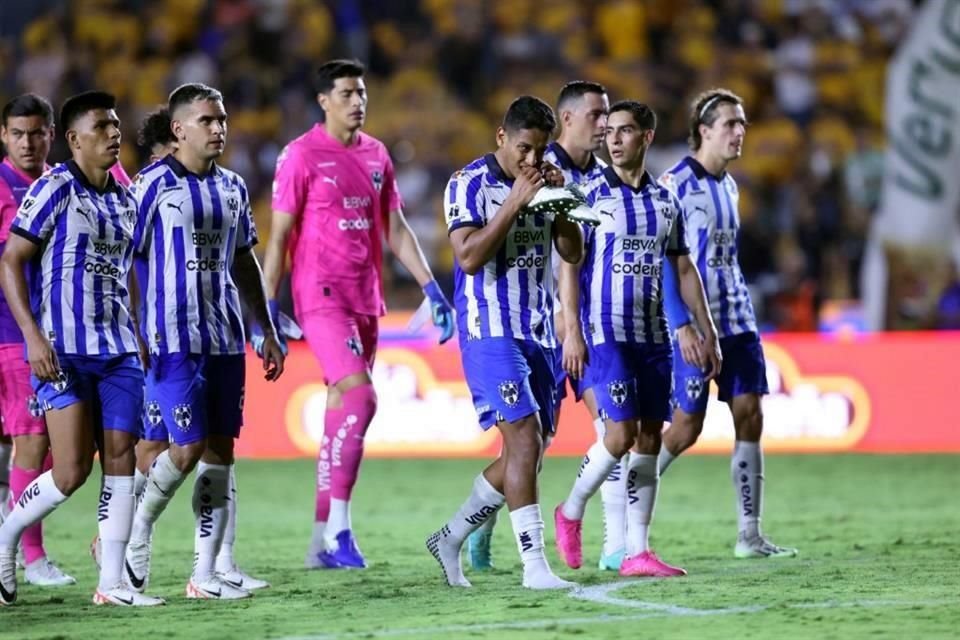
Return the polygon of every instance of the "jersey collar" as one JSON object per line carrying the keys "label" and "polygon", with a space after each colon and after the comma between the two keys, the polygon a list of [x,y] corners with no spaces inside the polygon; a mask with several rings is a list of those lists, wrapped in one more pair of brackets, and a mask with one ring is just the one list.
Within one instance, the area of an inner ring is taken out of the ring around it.
{"label": "jersey collar", "polygon": [[505,183],[512,183],[513,179],[507,177],[504,171],[498,162],[494,153],[488,153],[483,157],[490,173],[498,180]]}
{"label": "jersey collar", "polygon": [[610,186],[615,188],[622,187],[626,187],[635,193],[640,193],[649,187],[656,185],[649,171],[645,170],[643,176],[640,186],[635,188],[630,185],[626,185],[620,178],[615,171],[612,165],[607,167],[603,170],[603,174]]}
{"label": "jersey collar", "polygon": [[587,164],[584,168],[577,166],[563,147],[556,141],[552,141],[549,146],[556,156],[561,169],[581,171],[587,173],[591,172],[597,165],[597,160],[595,154],[591,153]]}
{"label": "jersey collar", "polygon": [[163,160],[177,176],[179,178],[185,178],[191,175],[201,179],[211,176],[219,176],[220,170],[216,162],[213,163],[210,173],[205,176],[195,174],[189,170],[170,153]]}
{"label": "jersey collar", "polygon": [[708,172],[703,165],[696,160],[693,156],[686,156],[686,162],[698,179],[703,179],[708,177],[718,181],[720,181],[724,179],[726,175],[726,170],[720,176],[716,176]]}
{"label": "jersey collar", "polygon": [[107,182],[105,187],[102,191],[92,184],[75,161],[72,158],[65,163],[69,171],[78,182],[86,188],[102,195],[109,192],[113,192],[120,195],[124,190],[115,179],[111,173],[107,172]]}

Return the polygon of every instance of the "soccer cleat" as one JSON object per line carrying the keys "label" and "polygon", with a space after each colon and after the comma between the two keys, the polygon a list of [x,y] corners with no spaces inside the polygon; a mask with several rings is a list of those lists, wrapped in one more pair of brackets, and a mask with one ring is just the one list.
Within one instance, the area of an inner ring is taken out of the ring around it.
{"label": "soccer cleat", "polygon": [[11,550],[0,551],[0,606],[6,606],[14,604],[17,598],[16,557],[15,551]]}
{"label": "soccer cleat", "polygon": [[572,520],[567,518],[562,514],[562,503],[556,507],[554,513],[556,536],[556,546],[558,553],[569,568],[578,569],[582,566],[582,520]]}
{"label": "soccer cleat", "polygon": [[674,577],[686,575],[687,572],[681,568],[672,566],[660,560],[652,550],[649,550],[632,557],[625,558],[620,568],[619,575],[626,577]]}
{"label": "soccer cleat", "polygon": [[477,529],[468,536],[468,549],[471,567],[477,571],[485,571],[493,568],[490,546],[492,535],[490,531]]}
{"label": "soccer cleat", "polygon": [[598,568],[602,571],[619,571],[623,563],[625,556],[625,549],[621,549],[608,555],[602,553],[598,563]]}
{"label": "soccer cleat", "polygon": [[223,572],[217,572],[217,576],[225,583],[235,588],[252,591],[269,587],[270,583],[264,580],[252,577],[241,570],[236,564],[229,571]]}
{"label": "soccer cleat", "polygon": [[76,580],[73,577],[66,574],[49,560],[46,556],[44,556],[27,565],[24,571],[24,575],[25,581],[29,584],[40,586],[65,586],[75,584]]}
{"label": "soccer cleat", "polygon": [[198,581],[192,576],[186,587],[186,597],[189,599],[208,599],[231,600],[248,598],[253,595],[250,591],[233,586],[224,582],[219,576],[213,575],[202,581]]}
{"label": "soccer cleat", "polygon": [[339,569],[341,567],[331,552],[325,549],[315,549],[311,548],[308,552],[305,561],[305,565],[307,569]]}
{"label": "soccer cleat", "polygon": [[90,545],[90,554],[98,570],[101,568],[102,548],[101,542],[98,534],[94,536],[94,537]]}
{"label": "soccer cleat", "polygon": [[140,607],[147,607],[164,605],[165,601],[163,599],[138,593],[127,585],[121,583],[111,589],[105,590],[97,589],[93,597],[93,604],[98,605],[106,605]]}
{"label": "soccer cleat", "polygon": [[127,583],[138,593],[143,593],[149,582],[151,555],[151,541],[140,541],[130,540],[127,546],[125,556],[125,575]]}
{"label": "soccer cleat", "polygon": [[740,559],[759,558],[782,558],[795,557],[799,554],[796,548],[781,547],[771,542],[761,535],[748,538],[740,533],[734,551],[735,557]]}
{"label": "soccer cleat", "polygon": [[328,551],[329,554],[336,563],[338,568],[359,569],[366,568],[367,564],[363,555],[359,549],[351,530],[345,529],[336,534],[335,538],[336,544],[336,548]]}
{"label": "soccer cleat", "polygon": [[426,547],[440,565],[448,585],[454,587],[462,587],[467,588],[473,586],[464,576],[461,563],[460,552],[462,545],[450,539],[450,531],[446,525],[426,539]]}

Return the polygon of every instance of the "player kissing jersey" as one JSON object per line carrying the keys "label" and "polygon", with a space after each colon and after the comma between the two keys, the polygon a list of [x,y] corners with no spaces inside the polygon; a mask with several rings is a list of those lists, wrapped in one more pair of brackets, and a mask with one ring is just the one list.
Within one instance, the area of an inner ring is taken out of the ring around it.
{"label": "player kissing jersey", "polygon": [[128,306],[127,274],[132,263],[133,249],[132,239],[136,218],[135,203],[129,192],[110,177],[102,193],[91,185],[74,161],[69,161],[55,167],[32,184],[11,227],[12,232],[48,249],[43,250],[31,275],[30,290],[31,306],[40,326],[59,354],[98,355],[137,353],[137,344]]}
{"label": "player kissing jersey", "polygon": [[358,131],[356,143],[346,147],[332,136],[319,124],[288,144],[278,159],[273,188],[272,210],[296,216],[288,247],[292,258],[291,275],[294,305],[298,319],[319,309],[339,308],[360,315],[381,316],[386,312],[382,282],[382,240],[390,212],[400,210],[402,204],[391,159],[382,141]]}
{"label": "player kissing jersey", "polygon": [[240,175],[216,165],[207,176],[191,174],[172,154],[143,169],[132,189],[138,205],[138,221],[135,239],[137,250],[136,266],[145,308],[145,337],[151,353],[242,354],[245,350],[240,300],[231,272],[235,256],[252,249],[257,241],[246,185]]}

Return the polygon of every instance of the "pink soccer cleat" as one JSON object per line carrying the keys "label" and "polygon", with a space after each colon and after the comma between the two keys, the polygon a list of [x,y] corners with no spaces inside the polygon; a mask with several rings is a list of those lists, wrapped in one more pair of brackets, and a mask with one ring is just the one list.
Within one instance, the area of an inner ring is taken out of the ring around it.
{"label": "pink soccer cleat", "polygon": [[556,546],[558,553],[569,568],[578,569],[582,566],[582,520],[574,520],[566,518],[562,513],[562,503],[556,507],[554,514],[556,535]]}
{"label": "pink soccer cleat", "polygon": [[662,561],[658,557],[651,549],[635,556],[626,558],[621,565],[619,575],[626,577],[672,577],[683,576],[688,573],[682,568],[672,566]]}

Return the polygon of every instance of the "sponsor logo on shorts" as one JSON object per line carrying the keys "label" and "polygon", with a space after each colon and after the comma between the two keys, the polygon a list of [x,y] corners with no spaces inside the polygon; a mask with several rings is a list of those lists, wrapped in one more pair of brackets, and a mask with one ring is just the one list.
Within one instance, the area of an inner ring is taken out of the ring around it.
{"label": "sponsor logo on shorts", "polygon": [[178,404],[173,409],[173,416],[176,426],[183,431],[188,431],[192,424],[192,410],[190,406],[186,404]]}
{"label": "sponsor logo on shorts", "polygon": [[146,417],[151,426],[159,426],[162,422],[162,413],[160,405],[157,401],[149,401],[146,406]]}
{"label": "sponsor logo on shorts", "polygon": [[503,381],[498,386],[499,393],[503,401],[511,408],[516,406],[519,402],[519,383],[516,381]]}
{"label": "sponsor logo on shorts", "polygon": [[610,382],[607,386],[608,395],[615,406],[619,408],[624,406],[627,398],[627,383],[623,380]]}

